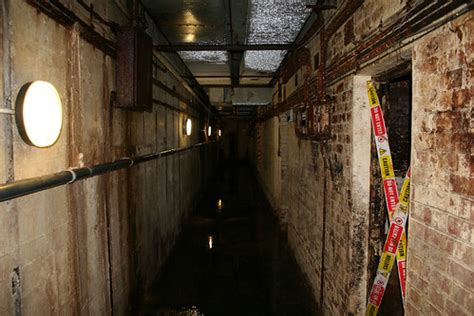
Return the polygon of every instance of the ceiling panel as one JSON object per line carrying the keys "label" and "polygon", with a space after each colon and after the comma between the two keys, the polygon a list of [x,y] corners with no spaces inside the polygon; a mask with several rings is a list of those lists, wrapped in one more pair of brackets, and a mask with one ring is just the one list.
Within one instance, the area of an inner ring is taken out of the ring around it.
{"label": "ceiling panel", "polygon": [[271,73],[275,72],[278,68],[286,53],[286,51],[277,50],[273,51],[249,51],[251,50],[245,52],[244,60],[246,69],[252,70],[263,73]]}
{"label": "ceiling panel", "polygon": [[263,44],[292,43],[298,34],[305,21],[311,13],[311,9],[306,8],[306,4],[312,4],[315,0],[250,0],[249,19],[249,30],[247,43],[252,44]]}
{"label": "ceiling panel", "polygon": [[227,64],[213,64],[198,62],[188,63],[187,64],[189,69],[198,80],[201,77],[213,77],[218,76],[229,77],[230,75],[229,68]]}
{"label": "ceiling panel", "polygon": [[[187,44],[202,45],[238,45],[275,44],[292,44],[312,11],[306,8],[306,4],[314,4],[316,0],[141,0],[160,30],[165,34],[171,45],[183,45]],[[246,50],[244,45],[244,51],[239,49],[231,53],[226,51],[180,51],[179,55],[201,85],[267,85],[286,54],[287,50]],[[262,73],[269,77],[261,77]],[[257,77],[247,77],[251,75],[257,75]]]}
{"label": "ceiling panel", "polygon": [[227,24],[224,18],[226,13],[224,1],[220,0],[142,0],[142,2],[158,24],[158,26],[166,35],[173,44],[186,43],[221,44],[225,44],[228,36],[227,29]]}
{"label": "ceiling panel", "polygon": [[178,53],[185,62],[196,63],[201,62],[205,63],[222,64],[227,64],[228,60],[228,55],[227,51],[182,51]]}

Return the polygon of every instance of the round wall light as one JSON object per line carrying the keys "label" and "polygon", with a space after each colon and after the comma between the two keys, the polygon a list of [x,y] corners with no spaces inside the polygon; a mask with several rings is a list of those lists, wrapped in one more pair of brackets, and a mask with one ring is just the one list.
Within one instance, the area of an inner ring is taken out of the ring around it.
{"label": "round wall light", "polygon": [[62,106],[60,97],[56,89],[51,83],[43,81],[34,81],[23,86],[20,90],[16,103],[16,109],[15,113],[17,125],[20,134],[24,141],[30,145],[42,148],[52,146],[58,139],[62,128],[63,118]]}
{"label": "round wall light", "polygon": [[212,128],[209,124],[208,129],[208,136],[211,136],[212,132]]}
{"label": "round wall light", "polygon": [[192,132],[192,122],[190,118],[187,118],[184,123],[184,131],[185,135],[190,136]]}

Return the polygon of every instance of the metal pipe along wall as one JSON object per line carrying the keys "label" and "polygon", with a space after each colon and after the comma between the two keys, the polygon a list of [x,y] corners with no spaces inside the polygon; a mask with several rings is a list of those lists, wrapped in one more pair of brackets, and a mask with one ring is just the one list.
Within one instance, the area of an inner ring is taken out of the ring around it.
{"label": "metal pipe along wall", "polygon": [[190,146],[176,149],[172,149],[131,158],[127,157],[111,162],[95,165],[90,167],[74,168],[69,169],[56,173],[17,181],[0,185],[0,202],[10,200],[19,197],[42,191],[63,185],[70,184],[83,179],[95,176],[113,171],[130,167],[137,164],[167,156],[214,143],[215,141],[199,143]]}

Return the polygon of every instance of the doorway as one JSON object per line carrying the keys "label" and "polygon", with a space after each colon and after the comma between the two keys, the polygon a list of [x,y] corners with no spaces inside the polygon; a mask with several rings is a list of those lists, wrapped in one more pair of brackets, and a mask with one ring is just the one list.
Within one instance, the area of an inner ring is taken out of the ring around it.
{"label": "doorway", "polygon": [[[386,124],[398,190],[400,191],[405,175],[410,164],[411,144],[412,81],[411,74],[411,63],[405,63],[372,79],[376,86]],[[389,226],[381,176],[375,144],[372,140],[371,151],[370,208],[370,220],[369,243],[370,247],[369,256],[369,273],[370,279],[368,291],[370,291],[380,258],[381,250],[386,237]],[[404,315],[403,305],[397,268],[395,264],[379,311],[383,315]]]}

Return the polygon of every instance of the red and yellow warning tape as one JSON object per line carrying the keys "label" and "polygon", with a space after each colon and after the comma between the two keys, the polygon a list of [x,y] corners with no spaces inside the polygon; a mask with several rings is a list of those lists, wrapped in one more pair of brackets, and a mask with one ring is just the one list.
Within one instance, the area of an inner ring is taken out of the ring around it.
{"label": "red and yellow warning tape", "polygon": [[372,82],[368,81],[367,86],[371,115],[371,119],[383,183],[385,199],[387,207],[390,224],[390,229],[386,239],[375,279],[370,294],[367,308],[366,315],[376,315],[381,303],[395,259],[396,258],[403,302],[405,298],[406,272],[406,242],[405,226],[408,213],[410,185],[410,170],[408,170],[399,199],[398,195],[388,137],[385,122],[379,100],[374,86]]}

